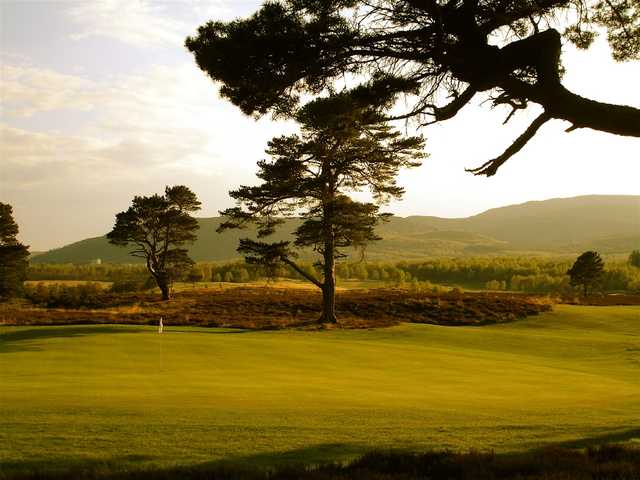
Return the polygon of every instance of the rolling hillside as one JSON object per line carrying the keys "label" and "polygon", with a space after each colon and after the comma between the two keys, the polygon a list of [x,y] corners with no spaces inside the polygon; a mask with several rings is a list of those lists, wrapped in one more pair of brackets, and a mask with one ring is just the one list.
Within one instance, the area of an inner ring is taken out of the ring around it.
{"label": "rolling hillside", "polygon": [[[523,252],[576,253],[593,247],[603,253],[627,253],[634,248],[640,248],[640,196],[584,196],[533,202],[493,209],[471,217],[452,219],[426,216],[396,217],[378,227],[383,240],[369,247],[367,254],[369,259],[406,260],[435,256],[498,254],[512,254]],[[39,255],[31,259],[35,263],[85,263],[99,258],[104,262],[130,263],[135,260],[127,254],[127,249],[109,245],[104,236],[80,241]],[[222,261],[237,258],[236,249],[240,237],[252,236],[252,230],[230,231],[220,235],[215,232],[221,218],[200,218],[199,238],[190,248],[191,257],[197,261]],[[290,219],[272,239],[277,240],[286,239],[299,223],[298,219]]]}

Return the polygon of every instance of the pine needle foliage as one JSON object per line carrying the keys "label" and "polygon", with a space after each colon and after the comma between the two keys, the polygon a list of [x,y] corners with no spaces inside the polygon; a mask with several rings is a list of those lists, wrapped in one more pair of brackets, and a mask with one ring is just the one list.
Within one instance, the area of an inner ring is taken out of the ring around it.
{"label": "pine needle foliage", "polygon": [[602,278],[604,271],[604,262],[598,253],[594,251],[587,251],[580,255],[572,267],[566,272],[570,277],[570,284],[573,286],[582,286],[584,295],[586,297],[590,288],[596,284]]}
{"label": "pine needle foliage", "polygon": [[[301,133],[273,138],[266,149],[269,159],[258,162],[258,177],[261,182],[255,186],[243,186],[229,193],[238,205],[220,213],[226,217],[219,230],[242,227],[248,222],[256,222],[259,241],[242,239],[238,249],[249,263],[260,263],[268,272],[285,263],[322,290],[324,307],[321,321],[335,323],[335,262],[344,255],[344,248],[364,248],[371,242],[379,239],[375,232],[376,225],[390,215],[380,212],[380,207],[392,199],[400,199],[405,191],[395,180],[401,169],[417,167],[425,156],[422,137],[404,136],[384,121],[382,110],[395,100],[398,85],[382,79],[365,88],[346,91],[313,101],[298,110],[295,116]],[[294,233],[295,240],[270,243],[260,240],[272,234],[285,218],[298,215],[304,220]],[[295,262],[297,248],[310,247],[322,258],[318,263],[321,276],[300,267]],[[350,197],[351,193],[364,190],[371,194],[372,202],[359,202]]]}
{"label": "pine needle foliage", "polygon": [[579,48],[589,48],[600,31],[605,31],[615,61],[640,60],[640,0],[269,0],[249,18],[208,22],[199,27],[196,34],[186,39],[186,47],[192,52],[199,67],[219,85],[221,95],[249,115],[259,116],[269,113],[279,116],[289,116],[306,96],[323,94],[345,80],[352,86],[383,76],[405,81],[406,108],[395,117],[415,120],[420,127],[452,119],[473,101],[505,109],[506,124],[516,113],[529,109],[542,110],[531,123],[501,154],[470,171],[478,175],[493,176],[503,164],[524,148],[545,123],[555,119],[569,122],[569,130],[588,128],[618,135],[640,137],[640,109],[635,106],[611,104],[587,98],[566,88],[563,83],[562,49],[565,38]]}
{"label": "pine needle foliage", "polygon": [[19,228],[13,217],[13,210],[11,205],[0,202],[0,300],[5,300],[20,295],[23,289],[23,283],[26,278],[29,254],[28,247],[18,241],[17,236],[19,232]]}
{"label": "pine needle foliage", "polygon": [[172,281],[191,268],[194,262],[188,257],[187,250],[183,246],[196,240],[196,232],[199,227],[198,222],[191,214],[199,210],[201,205],[196,196],[187,186],[166,186],[164,195],[135,196],[129,209],[117,214],[115,226],[107,236],[109,243],[120,246],[133,246],[132,256],[144,258],[149,272],[160,288],[163,300],[170,299],[170,288]]}

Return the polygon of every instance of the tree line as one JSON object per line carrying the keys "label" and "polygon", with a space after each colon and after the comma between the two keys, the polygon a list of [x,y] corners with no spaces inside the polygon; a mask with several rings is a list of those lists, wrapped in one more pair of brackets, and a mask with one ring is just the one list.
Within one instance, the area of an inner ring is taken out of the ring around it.
{"label": "tree line", "polygon": [[[553,293],[571,290],[570,277],[566,274],[575,260],[568,258],[500,257],[466,257],[462,258],[438,258],[417,262],[340,262],[336,264],[336,277],[341,280],[368,281],[389,285],[407,285],[418,282],[502,291],[518,291],[536,293]],[[149,275],[145,265],[137,264],[31,264],[27,271],[27,279],[32,281],[81,280],[92,282],[112,282],[126,287],[127,283],[136,285],[132,289],[153,288],[154,282],[148,282]],[[195,283],[208,282],[244,283],[266,281],[270,278],[304,280],[303,276],[286,264],[269,273],[261,266],[239,261],[225,263],[211,262],[198,262],[179,276],[178,281]],[[606,260],[598,288],[604,292],[621,291],[640,291],[640,269],[629,260]],[[310,274],[319,274],[317,267],[309,262],[298,265]]]}

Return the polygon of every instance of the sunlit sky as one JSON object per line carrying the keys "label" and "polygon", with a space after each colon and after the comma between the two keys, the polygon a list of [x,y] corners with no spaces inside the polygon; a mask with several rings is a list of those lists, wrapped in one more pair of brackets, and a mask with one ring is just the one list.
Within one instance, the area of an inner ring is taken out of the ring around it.
{"label": "sunlit sky", "polygon": [[[261,0],[160,1],[134,0],[55,1],[45,2],[0,0],[0,57],[2,72],[0,79],[0,201],[12,204],[21,229],[21,239],[34,250],[43,250],[107,232],[113,224],[115,214],[127,208],[134,194],[161,192],[166,184],[188,184],[203,202],[202,216],[213,216],[233,203],[226,193],[239,185],[255,182],[255,162],[262,158],[266,141],[275,135],[292,131],[293,126],[264,119],[257,122],[242,115],[237,108],[218,97],[216,86],[199,70],[183,45],[184,38],[208,19],[229,19],[250,14],[260,6]],[[538,136],[492,178],[475,177],[463,171],[500,154],[540,111],[533,108],[502,127],[507,110],[490,110],[479,97],[454,120],[423,130],[430,156],[421,168],[401,174],[400,183],[407,189],[404,200],[387,208],[398,215],[470,216],[490,208],[533,200],[589,194],[640,194],[640,140],[584,130],[564,133],[569,124],[556,120],[545,125]],[[563,83],[574,92],[598,100],[640,106],[640,62],[616,64],[610,58],[606,42],[599,40],[591,50],[579,53],[566,44],[563,59],[567,72]],[[407,132],[414,135],[416,129],[409,124]]]}

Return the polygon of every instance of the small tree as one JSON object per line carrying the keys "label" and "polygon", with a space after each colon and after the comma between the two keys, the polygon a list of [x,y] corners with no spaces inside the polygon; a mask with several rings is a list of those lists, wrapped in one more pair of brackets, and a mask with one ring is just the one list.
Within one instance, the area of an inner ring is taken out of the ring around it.
{"label": "small tree", "polygon": [[635,267],[640,268],[640,250],[633,250],[629,256],[629,264]]}
{"label": "small tree", "polygon": [[22,291],[23,283],[26,278],[26,274],[29,254],[28,247],[20,243],[17,239],[19,229],[17,224],[13,218],[13,211],[11,205],[0,203],[0,300],[10,298],[19,295]]}
{"label": "small tree", "polygon": [[604,268],[604,263],[599,254],[594,251],[587,251],[580,255],[572,267],[566,272],[570,277],[570,284],[573,286],[582,286],[585,298],[588,294],[588,289],[599,281],[602,276]]}
{"label": "small tree", "polygon": [[[320,321],[335,324],[335,261],[344,256],[341,249],[349,247],[364,248],[368,242],[380,239],[373,230],[379,221],[389,215],[379,213],[379,206],[392,198],[400,198],[405,191],[396,184],[396,177],[401,167],[415,167],[424,156],[422,137],[404,137],[383,122],[381,110],[395,100],[394,85],[382,82],[372,86],[376,93],[369,97],[370,90],[357,89],[310,102],[294,115],[301,126],[301,135],[282,136],[270,140],[267,152],[272,159],[260,161],[258,177],[263,181],[256,187],[243,186],[229,193],[240,206],[220,212],[228,218],[219,229],[242,227],[246,222],[257,222],[259,239],[272,234],[285,217],[299,214],[304,220],[294,233],[295,240],[272,243],[242,239],[238,251],[245,255],[247,263],[263,265],[267,274],[275,272],[283,262],[320,289],[323,296],[323,311]],[[318,264],[322,273],[322,279],[295,263],[296,248],[310,247],[322,257]],[[347,193],[367,188],[373,195],[375,204],[353,201]]]}
{"label": "small tree", "polygon": [[198,221],[190,214],[199,210],[201,204],[194,193],[185,186],[166,187],[162,196],[156,194],[148,197],[136,196],[128,210],[117,214],[115,226],[107,236],[110,243],[120,246],[132,245],[136,248],[129,253],[133,256],[144,258],[149,272],[162,292],[162,300],[170,299],[170,289],[173,281],[191,268],[194,263],[188,256],[186,249],[179,247],[196,239],[195,231],[199,228]]}

